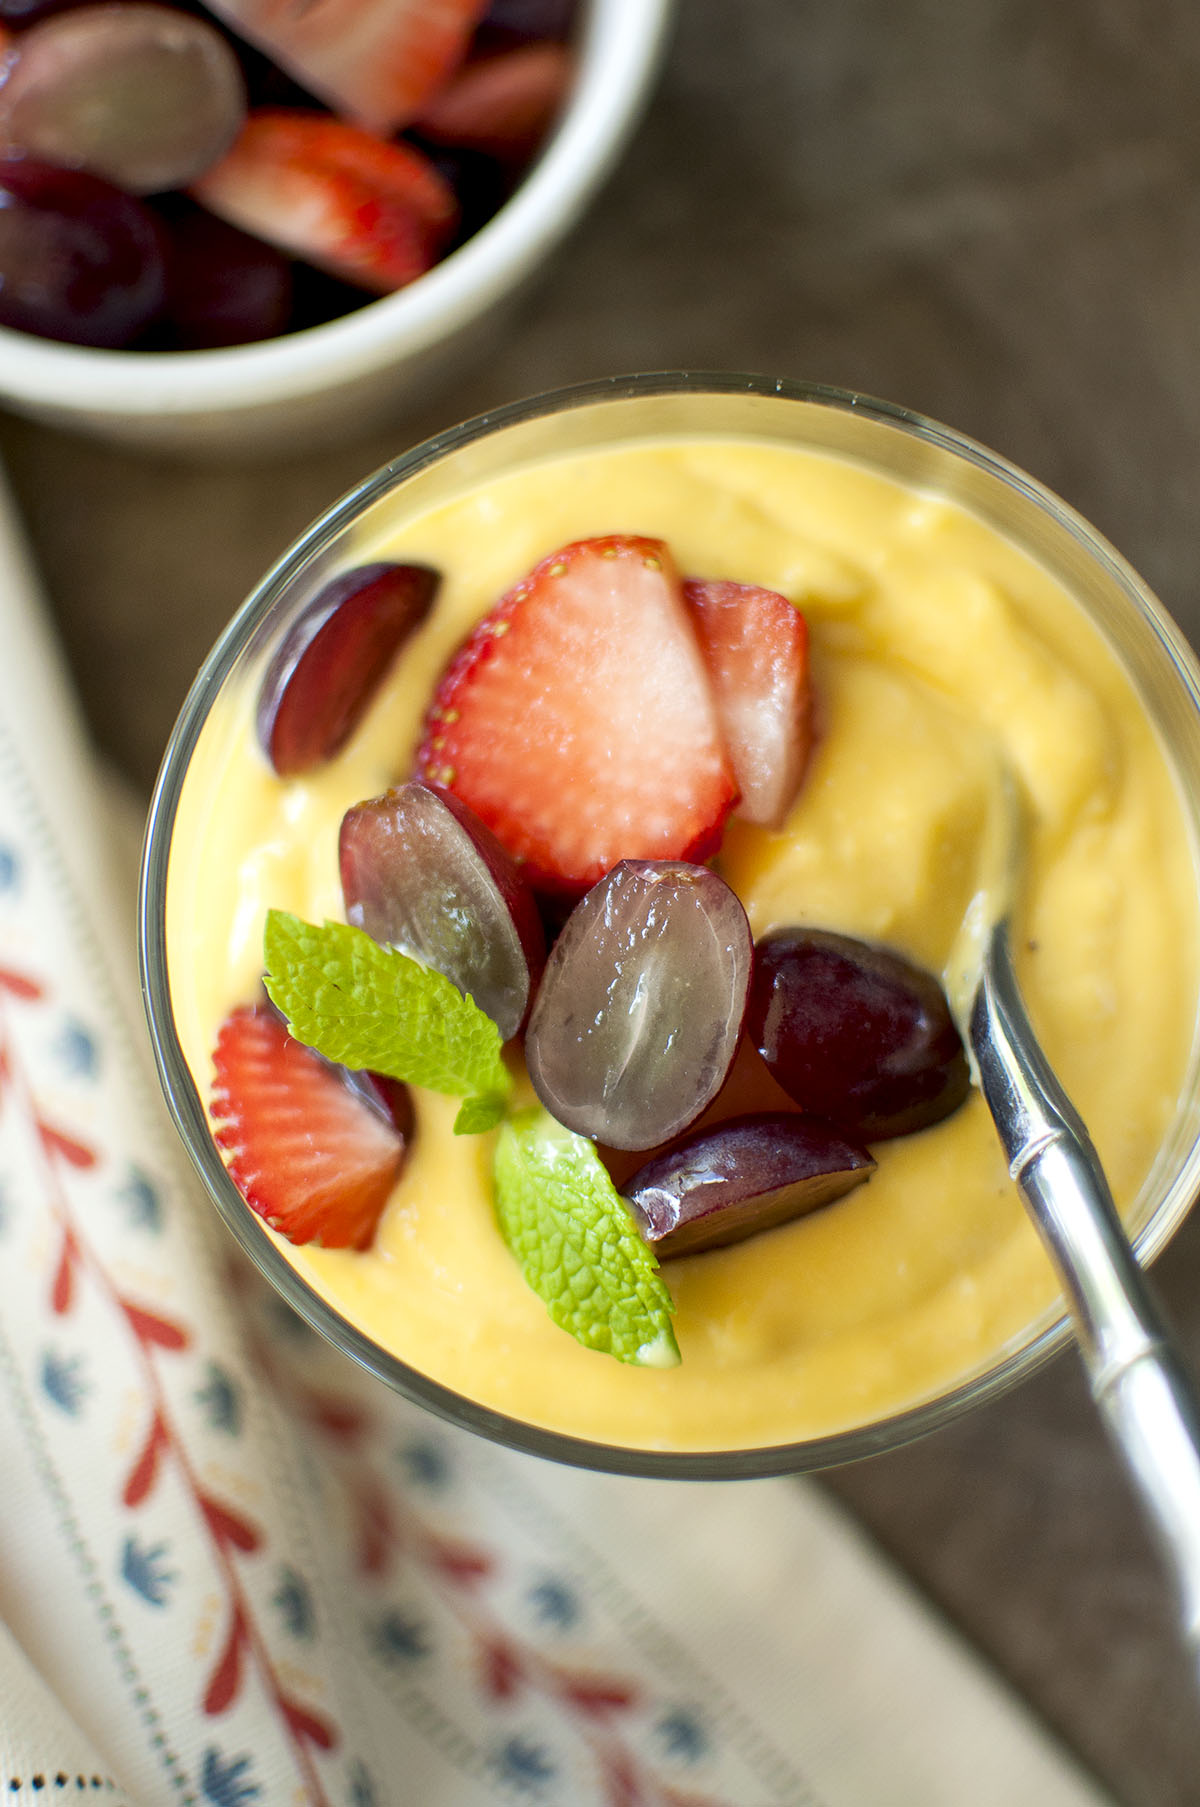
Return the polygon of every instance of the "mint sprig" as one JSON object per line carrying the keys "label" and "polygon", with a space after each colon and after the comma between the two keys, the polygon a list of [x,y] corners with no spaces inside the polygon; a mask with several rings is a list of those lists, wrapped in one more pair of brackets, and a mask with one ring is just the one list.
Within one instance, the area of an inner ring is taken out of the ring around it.
{"label": "mint sprig", "polygon": [[494,1155],[495,1203],[499,1226],[529,1285],[545,1303],[553,1321],[587,1347],[637,1365],[669,1367],[681,1359],[670,1321],[674,1307],[653,1254],[639,1235],[627,1204],[618,1194],[593,1145],[556,1122],[546,1111],[537,1108],[516,1113],[501,1129]]}
{"label": "mint sprig", "polygon": [[[453,1126],[457,1135],[494,1128],[507,1114],[513,1082],[501,1056],[502,1039],[494,1022],[444,976],[348,925],[330,922],[318,927],[284,911],[270,910],[264,930],[265,989],[285,1016],[294,1038],[348,1068],[365,1069],[464,1099]],[[669,1367],[681,1359],[670,1321],[674,1306],[651,1253],[592,1144],[537,1108],[518,1112],[501,1129],[494,1160],[495,1206],[501,1234],[554,1321],[587,1347],[636,1365]]]}
{"label": "mint sprig", "polygon": [[375,940],[358,928],[331,922],[319,927],[283,911],[270,910],[263,933],[267,993],[287,1018],[291,1034],[329,1059],[354,1069],[366,1069],[465,1100],[455,1124],[455,1133],[474,1133],[493,1127],[505,1114],[512,1081],[501,1057],[501,1037],[494,1022],[442,974]]}

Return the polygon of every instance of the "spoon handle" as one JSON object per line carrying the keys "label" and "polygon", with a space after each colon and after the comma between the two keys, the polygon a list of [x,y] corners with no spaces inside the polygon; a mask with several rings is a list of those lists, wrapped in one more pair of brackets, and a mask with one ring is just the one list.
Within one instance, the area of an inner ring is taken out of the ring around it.
{"label": "spoon handle", "polygon": [[981,1086],[1017,1183],[1054,1265],[1068,1301],[1093,1396],[1176,1574],[1185,1636],[1200,1651],[1200,1409],[1172,1336],[1128,1242],[1090,1136],[1043,1055],[1028,1019],[1013,969],[1004,923],[990,937],[967,1028]]}

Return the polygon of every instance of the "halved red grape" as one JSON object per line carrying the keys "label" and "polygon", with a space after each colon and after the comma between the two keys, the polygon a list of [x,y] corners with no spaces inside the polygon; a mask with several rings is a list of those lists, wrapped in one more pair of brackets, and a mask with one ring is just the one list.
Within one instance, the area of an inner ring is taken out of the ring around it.
{"label": "halved red grape", "polygon": [[246,112],[245,91],[236,55],[220,32],[208,21],[146,0],[109,0],[106,4],[83,5],[35,24],[20,36],[12,65],[0,91],[0,139],[36,158],[101,175],[131,193],[148,194],[184,187],[215,163],[235,140]]}
{"label": "halved red grape", "polygon": [[574,54],[563,45],[545,41],[536,41],[467,62],[434,97],[416,122],[415,129],[432,143],[467,147],[487,153],[512,166],[529,160],[563,107],[575,74]]}
{"label": "halved red grape", "polygon": [[750,931],[741,904],[727,885],[708,868],[684,862],[627,860],[617,865],[576,905],[551,953],[526,1034],[526,1060],[534,1088],[551,1113],[567,1127],[617,1148],[650,1148],[687,1128],[718,1091],[732,1062],[742,1024],[752,956]]}
{"label": "halved red grape", "polygon": [[0,0],[0,21],[4,26],[18,28],[31,24],[36,20],[77,4],[79,0]]}
{"label": "halved red grape", "polygon": [[25,158],[0,157],[0,324],[56,340],[112,349],[127,347],[161,313],[166,293],[165,238],[157,221],[144,204],[100,178]]}
{"label": "halved red grape", "polygon": [[459,218],[453,237],[446,246],[446,254],[468,240],[495,216],[512,191],[511,174],[495,158],[478,151],[435,144],[422,140],[420,146],[436,169],[451,186],[459,204]]}
{"label": "halved red grape", "polygon": [[410,1089],[406,1083],[390,1076],[363,1070],[338,1069],[343,1073],[346,1083],[394,1129],[404,1142],[406,1156],[410,1151],[415,1128],[415,1113]]}
{"label": "halved red grape", "polygon": [[546,959],[544,935],[533,893],[515,862],[488,828],[456,798],[416,780],[350,809],[341,822],[339,860],[347,920],[381,942],[395,946],[444,974],[496,1022],[504,1041],[515,1035],[525,1019],[532,991]]}
{"label": "halved red grape", "polygon": [[483,22],[483,31],[497,30],[527,38],[548,38],[565,37],[570,29],[576,8],[576,0],[490,0]]}
{"label": "halved red grape", "polygon": [[970,1089],[967,1061],[940,984],[934,976],[893,951],[830,932],[796,927],[772,933],[757,945],[747,1018],[748,1031],[776,1080],[800,1106],[869,1141],[907,1134],[938,1122],[959,1107]]}
{"label": "halved red grape", "polygon": [[[743,1033],[726,1077],[718,1092],[688,1128],[689,1137],[743,1115],[799,1114],[792,1100],[776,1082],[747,1035]],[[598,1152],[618,1191],[622,1191],[629,1178],[649,1160],[668,1153],[674,1142],[669,1141],[649,1149],[619,1150],[602,1143],[598,1145]]]}
{"label": "halved red grape", "polygon": [[643,1235],[661,1258],[725,1246],[774,1227],[834,1201],[869,1178],[876,1165],[868,1151],[845,1140],[831,1125],[800,1114],[747,1115],[689,1135],[641,1168],[623,1187]]}
{"label": "halved red grape", "polygon": [[281,252],[196,207],[179,213],[170,226],[168,314],[183,349],[208,349],[263,340],[282,332],[288,323],[292,292],[292,267]]}
{"label": "halved red grape", "polygon": [[328,583],[301,611],[282,641],[264,677],[259,696],[257,722],[260,743],[280,776],[301,775],[337,755],[357,726],[398,652],[429,613],[440,579],[438,573],[425,566],[378,563],[355,568]]}

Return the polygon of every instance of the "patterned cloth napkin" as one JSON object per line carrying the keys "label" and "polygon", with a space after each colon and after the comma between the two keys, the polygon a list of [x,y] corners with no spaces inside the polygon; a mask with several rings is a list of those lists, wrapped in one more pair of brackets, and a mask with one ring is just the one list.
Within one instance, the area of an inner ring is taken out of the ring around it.
{"label": "patterned cloth napkin", "polygon": [[131,847],[84,746],[10,515],[0,512],[0,1362],[0,1801],[98,1801],[129,1807],[478,1807],[515,1800],[567,1807],[995,1807],[1096,1807],[1102,1796],[815,1488],[790,1481],[705,1486],[631,1481],[552,1467],[461,1434],[388,1393],[313,1336],[246,1264],[187,1174],[153,1088],[132,979]]}

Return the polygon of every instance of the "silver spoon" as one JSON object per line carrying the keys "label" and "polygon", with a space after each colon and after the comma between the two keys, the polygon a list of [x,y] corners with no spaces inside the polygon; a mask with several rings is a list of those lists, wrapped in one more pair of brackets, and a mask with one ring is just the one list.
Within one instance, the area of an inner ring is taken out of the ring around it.
{"label": "silver spoon", "polygon": [[1011,1172],[1057,1273],[1066,1298],[1093,1397],[1176,1576],[1185,1638],[1200,1656],[1200,1408],[1169,1329],[1132,1252],[1088,1132],[1037,1042],[1017,985],[1009,944],[1009,921],[1023,842],[1020,801],[1012,775],[1001,768],[981,863],[981,879],[944,973],[947,995],[971,1059],[975,1079],[991,1111]]}

